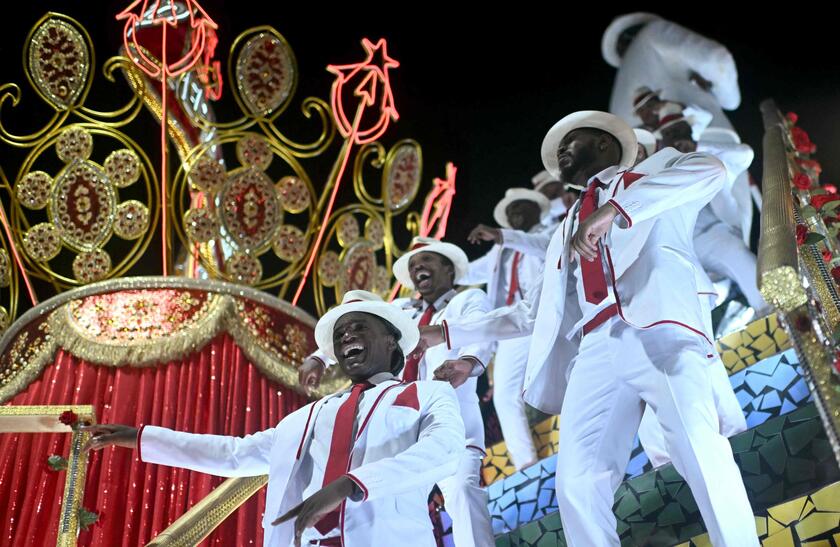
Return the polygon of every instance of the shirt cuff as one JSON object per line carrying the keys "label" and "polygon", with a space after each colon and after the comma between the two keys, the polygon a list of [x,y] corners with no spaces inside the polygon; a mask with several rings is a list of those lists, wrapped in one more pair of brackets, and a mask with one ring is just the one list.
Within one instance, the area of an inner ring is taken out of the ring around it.
{"label": "shirt cuff", "polygon": [[613,206],[619,214],[621,218],[616,217],[616,221],[621,228],[628,228],[632,227],[633,222],[631,217],[627,213],[614,199],[610,199],[607,203]]}
{"label": "shirt cuff", "polygon": [[463,360],[473,361],[473,368],[470,374],[470,377],[477,377],[482,375],[486,371],[486,367],[482,361],[477,357],[470,355],[464,355],[459,358]]}
{"label": "shirt cuff", "polygon": [[143,462],[142,453],[142,434],[146,426],[144,423],[139,429],[137,433],[136,443],[137,445],[137,453],[139,461]]}
{"label": "shirt cuff", "polygon": [[441,323],[441,327],[443,332],[444,340],[448,351],[452,349],[452,348],[448,325],[447,321],[444,319]]}
{"label": "shirt cuff", "polygon": [[368,496],[368,491],[364,484],[356,477],[350,473],[346,473],[345,476],[349,478],[354,484],[354,492],[351,494],[350,499],[355,502],[359,502],[367,500]]}

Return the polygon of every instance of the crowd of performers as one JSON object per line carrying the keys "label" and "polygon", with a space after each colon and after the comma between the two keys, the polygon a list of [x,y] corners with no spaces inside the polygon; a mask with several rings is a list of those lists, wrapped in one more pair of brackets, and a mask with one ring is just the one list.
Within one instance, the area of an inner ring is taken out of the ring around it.
{"label": "crowd of performers", "polygon": [[756,316],[768,311],[756,287],[756,258],[748,246],[754,201],[760,199],[747,174],[754,153],[739,137],[722,111],[738,107],[740,99],[735,62],[724,46],[648,12],[618,16],[602,36],[603,56],[617,71],[608,113],[591,109],[568,114],[547,131],[540,152],[545,169],[527,187],[509,188],[492,213],[497,227],[478,225],[468,237],[473,244],[494,244],[486,254],[473,261],[455,244],[421,237],[393,265],[393,275],[415,295],[388,303],[370,292],[352,291],[318,321],[315,334],[319,349],[299,369],[302,385],[316,386],[327,366],[338,366],[353,382],[352,387],[309,404],[284,418],[275,428],[241,438],[185,433],[157,427],[92,426],[91,449],[114,445],[136,448],[144,462],[184,467],[221,476],[269,475],[264,521],[265,546],[435,546],[426,501],[435,484],[442,491],[457,547],[494,545],[487,495],[480,482],[485,432],[475,383],[493,358],[493,399],[512,462],[520,469],[538,462],[526,413],[526,403],[548,414],[562,414],[556,476],[557,498],[567,544],[574,546],[619,546],[612,500],[627,467],[636,433],[655,466],[671,461],[690,487],[714,546],[758,546],[753,514],[727,438],[747,427],[715,346],[711,315],[723,279],[738,288]]}

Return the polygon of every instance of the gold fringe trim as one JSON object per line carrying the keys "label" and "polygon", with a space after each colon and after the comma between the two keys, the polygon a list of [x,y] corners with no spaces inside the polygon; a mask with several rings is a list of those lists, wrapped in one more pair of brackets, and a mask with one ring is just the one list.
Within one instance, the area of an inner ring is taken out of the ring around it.
{"label": "gold fringe trim", "polygon": [[[78,358],[102,366],[115,366],[149,367],[180,359],[199,351],[222,332],[228,333],[250,362],[266,377],[303,394],[298,382],[298,366],[264,345],[260,337],[252,333],[237,313],[236,298],[226,294],[210,294],[209,310],[194,324],[170,336],[130,343],[124,341],[108,342],[92,339],[77,324],[72,317],[70,302],[64,304],[48,316],[43,325],[45,340],[32,354],[15,359],[13,366],[18,367],[16,374],[0,387],[0,405],[23,391],[42,374],[45,367],[53,362],[56,351],[60,348]],[[345,388],[349,382],[336,367],[330,367],[319,386],[310,394],[319,398]],[[8,351],[27,350],[28,335],[22,334]]]}

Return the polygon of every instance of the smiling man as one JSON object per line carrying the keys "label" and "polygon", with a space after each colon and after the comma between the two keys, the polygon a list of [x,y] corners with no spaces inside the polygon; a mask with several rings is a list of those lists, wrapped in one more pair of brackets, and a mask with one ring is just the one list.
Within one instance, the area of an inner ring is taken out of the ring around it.
{"label": "smiling man", "polygon": [[[496,409],[503,436],[515,468],[521,469],[535,463],[538,459],[521,394],[530,341],[528,336],[499,341],[495,357],[493,371],[493,403]],[[468,273],[460,280],[464,284],[486,284],[488,296],[494,309],[519,302],[541,275],[544,254],[527,254],[504,247],[497,243],[486,254],[470,263]],[[543,225],[540,221],[550,214],[549,199],[539,191],[523,188],[512,188],[507,190],[504,197],[495,207],[494,216],[497,223],[504,228],[509,239],[515,231],[517,235],[536,234],[546,234],[549,238],[554,226]],[[480,239],[476,234],[471,234],[470,240],[475,243]]]}
{"label": "smiling man", "polygon": [[714,357],[714,346],[704,333],[704,312],[697,293],[699,264],[693,248],[692,233],[698,213],[724,185],[727,171],[718,159],[703,153],[683,154],[669,147],[634,166],[638,146],[633,130],[617,116],[599,111],[581,111],[568,115],[553,126],[544,138],[541,153],[545,168],[571,182],[585,186],[586,191],[555,232],[548,247],[543,280],[521,303],[494,311],[478,321],[449,322],[446,333],[436,327],[424,327],[423,335],[429,345],[443,341],[454,344],[532,335],[525,382],[525,401],[545,412],[561,415],[556,480],[558,507],[569,546],[619,546],[615,516],[612,511],[615,490],[621,484],[645,405],[651,408],[662,429],[674,466],[689,484],[714,546],[758,547],[752,511],[729,444],[720,433],[709,369]]}
{"label": "smiling man", "polygon": [[404,313],[366,291],[353,291],[342,303],[323,316],[314,331],[319,349],[335,360],[353,383],[352,388],[314,402],[285,417],[276,427],[243,438],[187,433],[151,426],[96,425],[87,428],[93,435],[86,449],[100,449],[110,445],[137,448],[141,461],[230,477],[269,474],[264,520],[264,546],[328,546],[367,547],[374,545],[436,546],[428,515],[427,497],[435,483],[454,473],[464,449],[464,429],[454,391],[447,383],[427,381],[401,382],[396,376],[404,365],[404,356],[416,346],[419,337],[415,323]]}
{"label": "smiling man", "polygon": [[[466,448],[454,474],[438,483],[444,497],[445,507],[453,522],[453,540],[458,547],[489,546],[495,544],[487,505],[489,496],[480,483],[480,471],[484,453],[484,427],[476,391],[477,377],[483,373],[493,351],[493,342],[482,342],[459,346],[444,344],[431,348],[419,347],[408,355],[401,377],[406,381],[433,378],[450,382],[455,387],[466,432]],[[486,294],[477,288],[456,292],[455,287],[466,274],[468,267],[468,257],[458,246],[431,238],[415,237],[410,248],[393,264],[393,272],[399,282],[418,293],[419,298],[402,298],[391,302],[395,309],[404,314],[416,325],[445,325],[447,321],[481,318],[491,310]],[[315,354],[306,360],[300,372],[300,380],[303,386],[317,385],[329,359],[322,354]]]}

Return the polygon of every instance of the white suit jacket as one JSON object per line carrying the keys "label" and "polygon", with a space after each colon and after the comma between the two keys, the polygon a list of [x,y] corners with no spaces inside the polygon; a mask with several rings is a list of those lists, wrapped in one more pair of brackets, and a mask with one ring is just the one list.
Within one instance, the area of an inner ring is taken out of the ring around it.
{"label": "white suit jacket", "polygon": [[[495,350],[495,343],[481,340],[459,347],[440,345],[428,349],[418,366],[418,376],[420,380],[434,379],[434,370],[446,361],[468,356],[476,358],[485,368]],[[445,300],[445,305],[438,307],[429,324],[437,325],[456,318],[468,321],[481,318],[492,309],[485,293],[479,289],[468,289],[457,293],[453,290]],[[466,431],[467,446],[484,451],[484,426],[476,393],[477,377],[471,377],[455,390],[459,402]],[[408,298],[394,299],[391,304],[400,307],[418,323],[424,312],[415,306],[415,301]],[[322,351],[315,351],[312,356],[318,358],[328,367],[334,364]]]}
{"label": "white suit jacket", "polygon": [[[713,348],[706,334],[705,314],[698,297],[698,288],[706,277],[694,254],[693,233],[697,214],[725,184],[726,169],[718,159],[704,153],[682,154],[672,148],[666,148],[634,167],[633,171],[617,172],[608,180],[601,179],[608,187],[599,191],[599,206],[611,201],[621,213],[603,243],[605,267],[614,290],[622,320],[638,328],[647,328],[664,323],[678,324],[707,339],[711,353]],[[524,385],[526,402],[545,412],[556,414],[560,412],[565,392],[568,365],[577,352],[580,336],[566,337],[581,315],[573,277],[571,238],[577,228],[579,201],[554,234],[548,248],[542,285],[517,305],[498,309],[476,322],[456,324],[451,321],[445,330],[451,344],[464,344],[475,340],[511,338],[533,333]]]}
{"label": "white suit jacket", "polygon": [[[428,348],[418,366],[419,380],[434,378],[434,370],[447,360],[457,359],[467,356],[475,357],[486,367],[495,349],[493,341],[477,340],[470,343],[458,346],[443,344]],[[433,316],[430,325],[440,325],[453,320],[466,321],[478,320],[490,312],[492,308],[484,291],[472,288],[464,290],[454,295],[442,309],[438,309]],[[484,426],[477,394],[477,377],[471,377],[455,390],[460,406],[465,428],[468,447],[484,451]],[[401,307],[419,323],[423,312],[412,305],[413,301],[407,298],[393,300],[393,304]]]}
{"label": "white suit jacket", "polygon": [[[733,57],[723,45],[667,20],[658,20],[646,24],[639,32],[626,51],[616,74],[610,102],[610,112],[619,116],[632,125],[636,124],[632,103],[635,90],[643,85],[655,90],[662,89],[661,98],[688,104],[695,104],[713,114],[711,126],[733,128],[721,109],[734,110],[739,106],[741,100],[736,66]],[[692,70],[714,84],[708,93],[688,79]]]}
{"label": "white suit jacket", "polygon": [[746,171],[754,159],[754,152],[750,146],[742,143],[734,143],[713,142],[701,140],[698,144],[698,151],[710,153],[722,161],[727,170],[726,183],[719,193],[710,201],[709,207],[714,216],[733,228],[739,231],[748,247],[753,215],[752,197],[749,185],[749,178]]}
{"label": "white suit jacket", "polygon": [[[344,505],[341,532],[346,546],[397,545],[431,547],[435,545],[427,508],[428,495],[435,483],[453,474],[464,448],[464,432],[454,392],[448,383],[420,381],[406,384],[390,379],[364,392],[372,402],[367,413],[358,415],[359,428],[351,457],[350,473],[365,495],[360,501],[347,500]],[[243,437],[194,434],[150,426],[142,428],[139,443],[141,461],[184,468],[225,477],[244,477],[268,474],[269,478],[263,522],[265,546],[286,547],[293,543],[294,531],[293,520],[277,526],[270,525],[273,520],[301,502],[311,463],[308,457],[314,423],[326,397],[304,407],[287,416],[274,428]]]}
{"label": "white suit jacket", "polygon": [[[494,309],[506,305],[509,288],[510,271],[514,253],[518,251],[522,253],[518,266],[519,294],[524,294],[529,291],[540,275],[545,254],[544,250],[540,253],[527,252],[504,245],[494,245],[486,254],[470,262],[467,274],[458,280],[461,285],[486,284],[486,292],[491,305]],[[550,237],[556,227],[539,224],[528,232],[524,232],[516,230],[504,230],[503,233],[512,232],[524,236],[536,236],[544,234]],[[503,262],[505,248],[509,248],[508,259]],[[518,295],[515,300],[520,300]]]}

